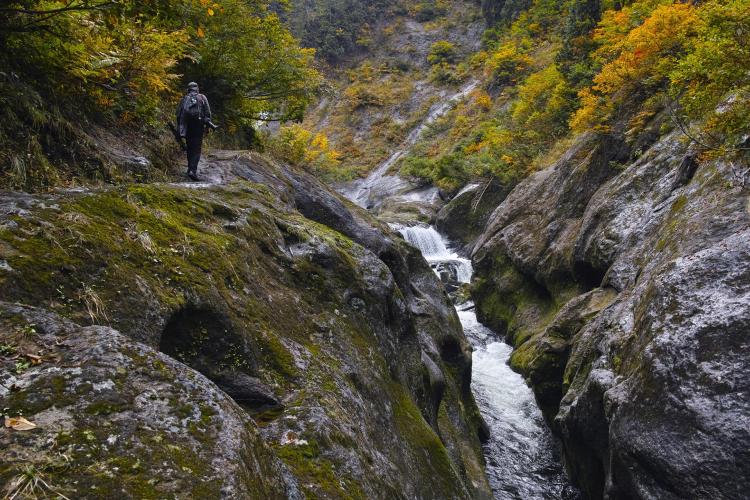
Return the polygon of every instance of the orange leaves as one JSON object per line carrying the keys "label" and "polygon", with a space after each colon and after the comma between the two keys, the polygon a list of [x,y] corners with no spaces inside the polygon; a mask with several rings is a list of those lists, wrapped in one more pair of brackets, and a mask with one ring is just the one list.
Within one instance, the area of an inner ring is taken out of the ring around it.
{"label": "orange leaves", "polygon": [[492,100],[491,96],[484,91],[480,89],[473,91],[471,95],[475,104],[480,110],[485,111],[489,111],[492,106]]}
{"label": "orange leaves", "polygon": [[[595,77],[593,86],[578,93],[582,104],[571,120],[571,128],[580,131],[600,125],[607,119],[616,105],[614,94],[628,95],[637,86],[657,86],[662,85],[684,51],[687,44],[694,36],[698,20],[695,7],[689,4],[672,4],[657,6],[640,26],[635,27],[624,36],[614,27],[624,14],[606,14],[595,35],[600,42],[605,44],[596,52],[595,57],[610,59]],[[609,47],[606,43],[614,44]]]}
{"label": "orange leaves", "polygon": [[[595,89],[609,92],[622,85],[626,80],[643,78],[657,71],[664,60],[673,57],[685,41],[687,36],[694,27],[697,20],[693,6],[685,4],[674,4],[674,5],[658,7],[644,23],[630,32],[619,45],[619,57],[604,66],[595,80]],[[666,76],[663,72],[652,76]]]}

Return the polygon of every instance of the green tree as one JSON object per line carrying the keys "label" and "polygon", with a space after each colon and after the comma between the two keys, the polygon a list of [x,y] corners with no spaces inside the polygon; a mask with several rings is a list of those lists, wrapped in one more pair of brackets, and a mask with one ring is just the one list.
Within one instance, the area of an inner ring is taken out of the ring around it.
{"label": "green tree", "polygon": [[732,148],[744,140],[750,128],[750,2],[746,0],[708,1],[698,11],[699,20],[695,39],[688,44],[688,52],[679,62],[669,76],[671,98],[678,101],[685,113],[685,117],[674,117],[685,126],[691,120],[706,118],[706,132],[696,139],[711,148]]}
{"label": "green tree", "polygon": [[595,69],[588,56],[596,47],[591,35],[594,29],[601,18],[601,0],[569,0],[567,7],[567,16],[562,31],[562,45],[556,59],[561,72],[573,88],[579,89],[589,85],[595,73]]}
{"label": "green tree", "polygon": [[431,45],[427,58],[429,63],[433,65],[444,63],[455,63],[458,54],[455,45],[446,40],[442,40],[435,42]]}

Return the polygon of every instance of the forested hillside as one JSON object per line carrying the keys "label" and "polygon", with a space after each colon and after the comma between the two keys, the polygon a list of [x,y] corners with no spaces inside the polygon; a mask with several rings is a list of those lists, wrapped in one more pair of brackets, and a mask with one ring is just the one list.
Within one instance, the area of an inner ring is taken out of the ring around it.
{"label": "forested hillside", "polygon": [[[747,151],[748,107],[748,1],[713,1],[696,4],[664,1],[609,2],[589,1],[484,1],[480,6],[491,27],[483,34],[481,50],[471,51],[456,36],[455,25],[467,23],[458,12],[471,12],[475,4],[465,1],[429,3],[430,20],[424,24],[422,3],[410,11],[400,13],[387,29],[368,28],[372,38],[381,40],[363,62],[348,71],[337,105],[321,114],[313,113],[307,128],[324,134],[330,141],[310,135],[312,150],[330,149],[328,167],[341,178],[373,165],[366,152],[382,135],[391,139],[382,149],[394,148],[403,138],[401,124],[389,100],[421,102],[418,91],[404,85],[403,81],[456,86],[478,77],[483,83],[467,101],[433,125],[422,141],[398,166],[404,175],[427,179],[448,192],[454,192],[473,178],[493,179],[512,184],[551,161],[578,134],[591,129],[599,134],[624,133],[634,142],[647,127],[656,127],[651,135],[678,128],[708,156],[741,157]],[[427,49],[399,39],[411,21],[421,22],[426,31],[433,34]],[[392,67],[399,58],[382,49],[383,44],[412,54],[408,65]],[[410,66],[424,67],[427,71],[415,74]],[[350,137],[351,129],[371,132]],[[350,117],[342,122],[336,117],[342,113]],[[326,162],[318,162],[324,174]]]}

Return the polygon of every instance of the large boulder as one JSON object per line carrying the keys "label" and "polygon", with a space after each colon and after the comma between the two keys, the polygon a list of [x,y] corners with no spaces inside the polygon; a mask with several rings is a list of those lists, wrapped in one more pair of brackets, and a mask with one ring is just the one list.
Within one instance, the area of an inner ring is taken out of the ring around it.
{"label": "large boulder", "polygon": [[488,181],[473,183],[469,184],[462,189],[446,204],[440,209],[435,218],[435,225],[440,231],[462,247],[470,247],[483,232],[492,212],[504,199],[511,190],[510,186],[502,185],[496,179],[492,178]]}
{"label": "large boulder", "polygon": [[0,362],[4,376],[0,390],[0,403],[8,421],[21,415],[37,427],[21,431],[8,426],[0,432],[3,460],[0,476],[8,498],[64,495],[68,497],[123,498],[165,497],[220,498],[297,498],[301,496],[293,477],[265,443],[249,415],[207,378],[181,363],[110,328],[99,326],[82,327],[43,310],[0,302],[0,341],[6,351]]}
{"label": "large boulder", "polygon": [[557,163],[521,182],[493,212],[486,230],[474,245],[473,256],[477,277],[474,292],[479,317],[507,335],[516,348],[510,364],[526,376],[553,431],[561,438],[567,468],[588,498],[739,498],[750,488],[750,355],[750,245],[748,192],[734,176],[738,166],[722,160],[700,160],[677,133],[670,133],[635,155],[635,147],[613,136],[584,135]]}
{"label": "large boulder", "polygon": [[[269,162],[256,154],[216,151],[200,166],[207,183],[128,186],[95,192],[67,192],[36,196],[6,194],[0,201],[0,281],[5,299],[49,310],[82,325],[106,325],[210,379],[257,423],[259,436],[299,485],[300,495],[327,498],[346,496],[432,498],[468,498],[489,496],[478,433],[483,425],[469,388],[472,353],[442,284],[416,249],[365,212],[333,194],[311,175]],[[230,484],[225,496],[243,495]],[[19,460],[8,477],[24,465]],[[35,414],[20,406],[26,416]]]}

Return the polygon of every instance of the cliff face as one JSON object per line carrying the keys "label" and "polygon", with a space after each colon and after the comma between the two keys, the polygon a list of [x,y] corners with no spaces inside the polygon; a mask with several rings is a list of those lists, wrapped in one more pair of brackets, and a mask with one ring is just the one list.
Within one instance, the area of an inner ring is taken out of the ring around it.
{"label": "cliff face", "polygon": [[4,452],[0,481],[11,490],[24,469],[34,468],[54,490],[64,494],[90,490],[94,496],[161,497],[193,490],[195,497],[354,497],[463,498],[488,496],[478,435],[482,423],[469,389],[471,353],[442,285],[417,251],[364,212],[340,200],[310,176],[268,162],[252,154],[217,152],[209,156],[205,173],[214,184],[133,186],[93,192],[65,192],[36,196],[5,194],[0,210],[0,286],[2,290],[2,367],[7,376],[0,386],[0,404],[10,416],[22,415],[39,426],[31,431],[6,431],[0,438]]}
{"label": "cliff face", "polygon": [[750,214],[747,190],[735,174],[740,166],[717,160],[701,161],[674,132],[647,144],[628,144],[615,136],[583,135],[554,165],[522,181],[493,212],[486,228],[472,248],[477,277],[474,292],[479,318],[504,333],[516,348],[510,364],[528,379],[548,422],[561,439],[568,470],[589,498],[738,498],[750,487],[750,400],[746,397],[750,386],[748,346],[750,339]]}

